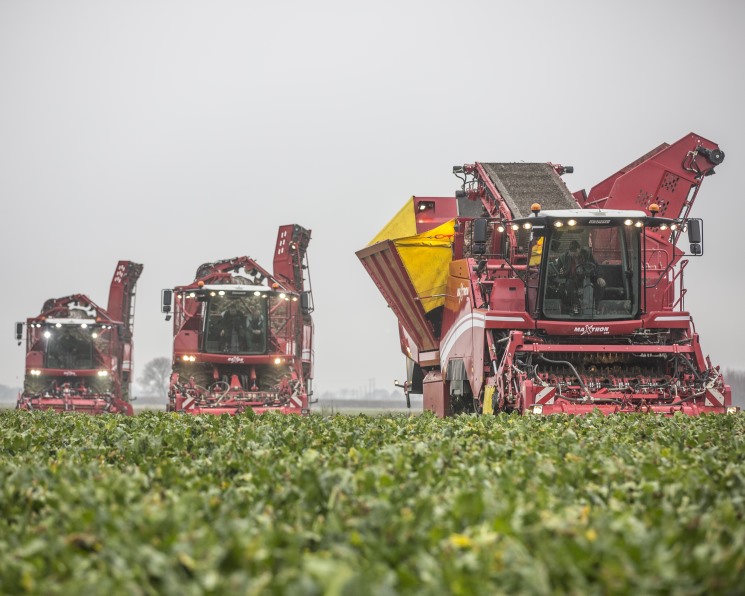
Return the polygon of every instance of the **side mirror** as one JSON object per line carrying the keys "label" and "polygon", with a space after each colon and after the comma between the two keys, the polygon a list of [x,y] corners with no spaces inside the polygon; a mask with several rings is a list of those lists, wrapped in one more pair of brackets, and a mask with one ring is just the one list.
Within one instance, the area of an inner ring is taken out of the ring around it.
{"label": "side mirror", "polygon": [[23,334],[23,324],[22,322],[19,322],[15,323],[15,338],[18,343],[18,345],[20,345],[22,340]]}
{"label": "side mirror", "polygon": [[162,312],[166,314],[166,321],[170,320],[171,316],[173,300],[173,290],[167,289],[163,289],[161,297],[161,308]]}
{"label": "side mirror", "polygon": [[313,306],[312,295],[309,291],[303,291],[300,296],[301,306],[301,310],[303,314],[307,315],[313,312],[314,308]]}
{"label": "side mirror", "polygon": [[701,219],[690,219],[687,224],[688,228],[688,237],[690,245],[690,255],[699,256],[703,254],[703,223]]}
{"label": "side mirror", "polygon": [[473,219],[473,242],[472,253],[482,255],[486,253],[487,228],[488,220],[481,218]]}

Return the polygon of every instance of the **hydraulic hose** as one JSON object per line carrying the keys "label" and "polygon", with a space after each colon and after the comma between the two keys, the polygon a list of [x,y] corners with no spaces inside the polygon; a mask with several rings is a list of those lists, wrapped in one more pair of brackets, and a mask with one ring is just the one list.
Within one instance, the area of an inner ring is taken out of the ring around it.
{"label": "hydraulic hose", "polygon": [[550,364],[562,364],[568,366],[572,370],[587,398],[591,400],[592,396],[586,386],[584,382],[576,369],[572,363],[568,361],[564,361],[552,360],[547,358],[541,354],[540,359]]}

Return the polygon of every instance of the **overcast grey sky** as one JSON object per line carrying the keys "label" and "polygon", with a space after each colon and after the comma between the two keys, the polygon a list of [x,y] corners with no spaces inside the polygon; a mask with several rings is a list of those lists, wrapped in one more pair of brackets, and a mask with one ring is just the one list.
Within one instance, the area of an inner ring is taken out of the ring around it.
{"label": "overcast grey sky", "polygon": [[405,373],[394,316],[355,256],[411,195],[451,195],[458,186],[451,165],[484,161],[549,161],[575,166],[575,174],[564,177],[571,190],[590,187],[663,141],[672,142],[692,131],[720,144],[727,156],[716,175],[706,180],[692,215],[705,219],[705,256],[686,267],[687,304],[707,354],[724,367],[745,368],[742,264],[743,174],[745,167],[745,34],[745,4],[738,0],[589,2],[405,1],[136,1],[121,2],[0,0],[0,235],[3,281],[0,356],[0,384],[22,385],[25,355],[12,339],[12,323],[38,313],[46,299],[80,292],[105,307],[116,261],[127,258],[145,264],[138,287],[135,326],[136,378],[151,358],[170,355],[172,330],[159,311],[160,289],[191,282],[199,263],[248,254],[270,269],[278,225],[296,222],[314,231],[309,253],[316,308],[316,392],[370,385],[387,388]]}

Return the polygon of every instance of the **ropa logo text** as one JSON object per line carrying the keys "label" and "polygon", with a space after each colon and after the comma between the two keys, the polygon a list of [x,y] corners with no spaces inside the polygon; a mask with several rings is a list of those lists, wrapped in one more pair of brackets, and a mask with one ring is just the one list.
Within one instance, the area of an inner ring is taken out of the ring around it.
{"label": "ropa logo text", "polygon": [[574,332],[581,335],[598,334],[609,334],[609,326],[597,326],[590,324],[583,326],[579,326],[574,328]]}
{"label": "ropa logo text", "polygon": [[68,371],[64,371],[63,374],[65,376],[77,376],[76,372],[67,370]]}
{"label": "ropa logo text", "polygon": [[237,364],[242,364],[244,363],[244,359],[242,357],[232,356],[227,359],[228,363]]}
{"label": "ropa logo text", "polygon": [[601,225],[610,223],[610,219],[597,220],[599,219],[593,219],[588,221],[588,224]]}
{"label": "ropa logo text", "polygon": [[462,285],[457,288],[456,293],[457,296],[459,300],[468,297],[469,293],[468,288]]}

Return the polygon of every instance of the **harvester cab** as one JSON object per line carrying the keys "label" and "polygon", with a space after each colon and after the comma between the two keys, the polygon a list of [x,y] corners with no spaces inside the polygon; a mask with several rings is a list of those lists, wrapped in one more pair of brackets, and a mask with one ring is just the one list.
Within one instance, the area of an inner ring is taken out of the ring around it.
{"label": "harvester cab", "polygon": [[[638,318],[646,305],[645,289],[654,276],[660,278],[660,271],[653,272],[649,262],[641,257],[646,254],[646,230],[672,234],[686,225],[682,222],[656,216],[657,206],[652,204],[652,214],[634,210],[609,210],[583,209],[542,211],[537,202],[530,217],[514,219],[509,225],[517,236],[517,259],[525,263],[525,270],[519,274],[526,283],[526,309],[535,320],[621,320]],[[692,254],[703,254],[702,242],[692,243]],[[700,221],[695,219],[697,231],[701,230]]]}

